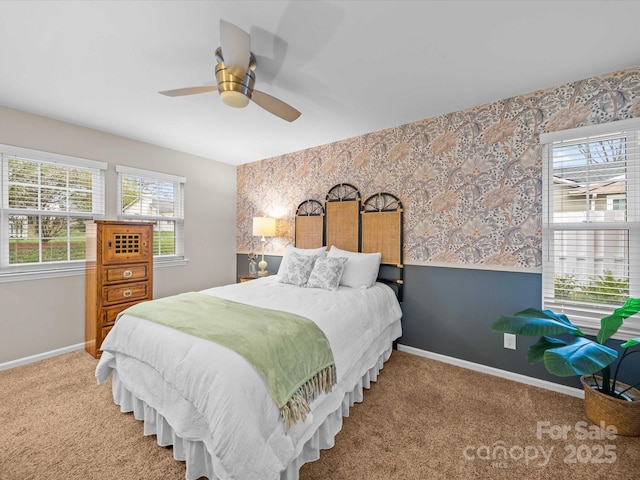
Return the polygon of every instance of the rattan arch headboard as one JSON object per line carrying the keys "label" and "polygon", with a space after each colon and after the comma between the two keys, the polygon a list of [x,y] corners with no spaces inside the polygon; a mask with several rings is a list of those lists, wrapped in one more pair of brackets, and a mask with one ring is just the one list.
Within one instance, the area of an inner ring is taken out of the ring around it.
{"label": "rattan arch headboard", "polygon": [[325,226],[324,228],[325,211],[321,203],[316,200],[309,199],[301,203],[296,209],[295,224],[295,235],[294,244],[300,248],[319,248],[325,245],[324,238]]}
{"label": "rattan arch headboard", "polygon": [[378,280],[395,286],[399,300],[402,301],[404,278],[403,251],[403,206],[398,197],[389,193],[377,193],[366,199],[362,206],[361,215],[361,252],[366,253],[380,252],[382,256]]}
{"label": "rattan arch headboard", "polygon": [[360,252],[360,202],[361,198],[358,189],[351,184],[341,183],[331,188],[327,194],[325,203],[326,219],[326,234],[325,241],[327,246],[335,245],[338,248],[349,251]]}
{"label": "rattan arch headboard", "polygon": [[319,201],[311,199],[302,202],[296,210],[295,227],[295,246],[299,248],[316,248],[334,245],[339,249],[367,253],[381,252],[382,257],[378,280],[393,286],[400,301],[402,301],[404,277],[403,272],[403,206],[399,198],[389,193],[378,193],[370,196],[362,204],[360,194],[357,188],[350,184],[340,183],[330,189],[326,197],[324,207]]}

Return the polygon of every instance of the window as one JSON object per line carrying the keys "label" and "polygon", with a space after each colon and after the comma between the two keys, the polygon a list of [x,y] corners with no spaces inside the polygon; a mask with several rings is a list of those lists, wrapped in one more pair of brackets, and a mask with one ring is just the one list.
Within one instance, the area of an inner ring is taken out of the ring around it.
{"label": "window", "polygon": [[[632,119],[542,135],[543,151],[543,308],[564,313],[587,333],[592,334],[599,330],[601,318],[623,304],[628,297],[640,297],[640,120]],[[640,320],[633,317],[625,321],[619,332],[621,338],[640,335]]]}
{"label": "window", "polygon": [[184,258],[184,187],[186,179],[178,176],[132,168],[118,165],[116,169],[118,176],[118,210],[120,219],[132,221],[146,221],[154,223],[154,260],[157,262],[181,260]]}
{"label": "window", "polygon": [[86,237],[85,232],[85,222],[104,215],[104,174],[107,164],[88,160],[4,145],[0,145],[1,169],[0,183],[2,195],[0,214],[0,280],[55,275],[73,272],[84,271]]}

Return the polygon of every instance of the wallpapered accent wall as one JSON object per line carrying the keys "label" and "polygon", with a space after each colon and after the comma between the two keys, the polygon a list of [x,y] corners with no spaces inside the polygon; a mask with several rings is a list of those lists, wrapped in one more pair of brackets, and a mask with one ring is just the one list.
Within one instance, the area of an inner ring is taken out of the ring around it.
{"label": "wallpapered accent wall", "polygon": [[542,194],[540,133],[560,130],[640,116],[640,66],[633,68],[515,97],[313,148],[239,166],[237,172],[237,252],[259,251],[259,240],[252,236],[252,216],[267,215],[278,218],[278,236],[268,239],[265,253],[281,254],[286,245],[293,242],[295,207],[308,198],[324,201],[327,191],[338,182],[351,183],[359,189],[363,200],[375,193],[384,191],[398,195],[405,207],[405,234],[404,257],[406,263],[529,269],[541,268],[541,216]]}

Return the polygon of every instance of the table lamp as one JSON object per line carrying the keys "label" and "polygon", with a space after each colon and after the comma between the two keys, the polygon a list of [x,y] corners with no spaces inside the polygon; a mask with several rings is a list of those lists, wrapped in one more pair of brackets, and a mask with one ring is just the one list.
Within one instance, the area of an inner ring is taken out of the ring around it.
{"label": "table lamp", "polygon": [[262,252],[262,258],[258,265],[259,267],[258,276],[265,276],[269,274],[267,270],[267,263],[264,258],[264,248],[266,240],[265,237],[270,236],[275,236],[276,230],[276,219],[269,217],[253,217],[253,236],[261,236]]}

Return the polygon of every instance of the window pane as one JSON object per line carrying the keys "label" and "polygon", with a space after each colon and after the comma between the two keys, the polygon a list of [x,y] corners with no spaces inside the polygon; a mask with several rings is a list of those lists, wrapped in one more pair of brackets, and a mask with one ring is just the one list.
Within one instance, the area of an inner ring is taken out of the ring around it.
{"label": "window pane", "polygon": [[[625,210],[619,207],[626,206],[627,182],[626,147],[627,137],[619,137],[568,145],[553,147],[553,193],[554,209],[552,223],[572,222],[624,222],[626,218]],[[614,195],[618,199],[616,209],[607,198]]]}
{"label": "window pane", "polygon": [[67,204],[67,191],[66,189],[42,187],[40,191],[40,210],[52,212],[63,212],[68,211]]}
{"label": "window pane", "polygon": [[67,187],[67,169],[58,165],[42,163],[41,166],[41,184],[43,185],[61,187]]}
{"label": "window pane", "polygon": [[69,172],[69,188],[90,191],[92,183],[92,172],[88,170],[84,169],[76,168],[70,168],[68,174]]}
{"label": "window pane", "polygon": [[175,254],[175,226],[176,222],[172,221],[158,221],[154,226],[154,255],[171,255]]}
{"label": "window pane", "polygon": [[37,231],[38,217],[34,216],[9,215],[10,232],[9,241],[9,264],[34,263],[39,262],[40,243]]}
{"label": "window pane", "polygon": [[553,236],[555,257],[554,296],[559,299],[616,305],[624,303],[629,294],[629,230],[572,230],[570,231],[555,231]]}
{"label": "window pane", "polygon": [[76,212],[92,212],[93,206],[93,196],[91,190],[78,189],[74,189],[69,192],[69,211]]}
{"label": "window pane", "polygon": [[42,262],[48,262],[78,260],[84,259],[86,255],[86,231],[85,222],[91,220],[87,218],[55,217],[41,217],[42,229]]}
{"label": "window pane", "polygon": [[125,175],[121,175],[121,184],[122,206],[122,213],[131,212],[134,214],[139,214],[139,212],[135,210],[134,204],[138,202],[140,198],[140,189],[138,188],[137,179],[133,177]]}
{"label": "window pane", "polygon": [[93,199],[92,186],[93,180],[91,171],[85,169],[75,168],[70,168],[68,174],[68,183],[69,191],[68,193],[69,211],[74,212],[85,212],[90,213],[93,209]]}
{"label": "window pane", "polygon": [[23,215],[10,215],[8,220],[9,228],[9,238],[16,239],[27,238],[28,234],[28,217]]}
{"label": "window pane", "polygon": [[36,227],[36,233],[39,233],[43,243],[58,239],[62,236],[66,237],[67,221],[67,217],[53,216],[41,216],[39,219],[39,223]]}
{"label": "window pane", "polygon": [[138,178],[122,175],[122,213],[126,215],[138,215],[150,217],[166,216],[171,217],[175,216],[174,182],[166,182],[150,179]]}
{"label": "window pane", "polygon": [[86,258],[86,223],[94,221],[88,217],[86,218],[70,218],[70,260],[82,260]]}
{"label": "window pane", "polygon": [[38,190],[37,186],[29,186],[21,184],[9,184],[9,199],[8,204],[9,208],[32,209],[38,209]]}
{"label": "window pane", "polygon": [[8,158],[8,175],[9,183],[38,185],[38,181],[39,171],[37,162],[16,158]]}
{"label": "window pane", "polygon": [[159,216],[176,217],[175,211],[174,186],[173,182],[158,182],[157,187],[157,193],[155,197],[155,208]]}

